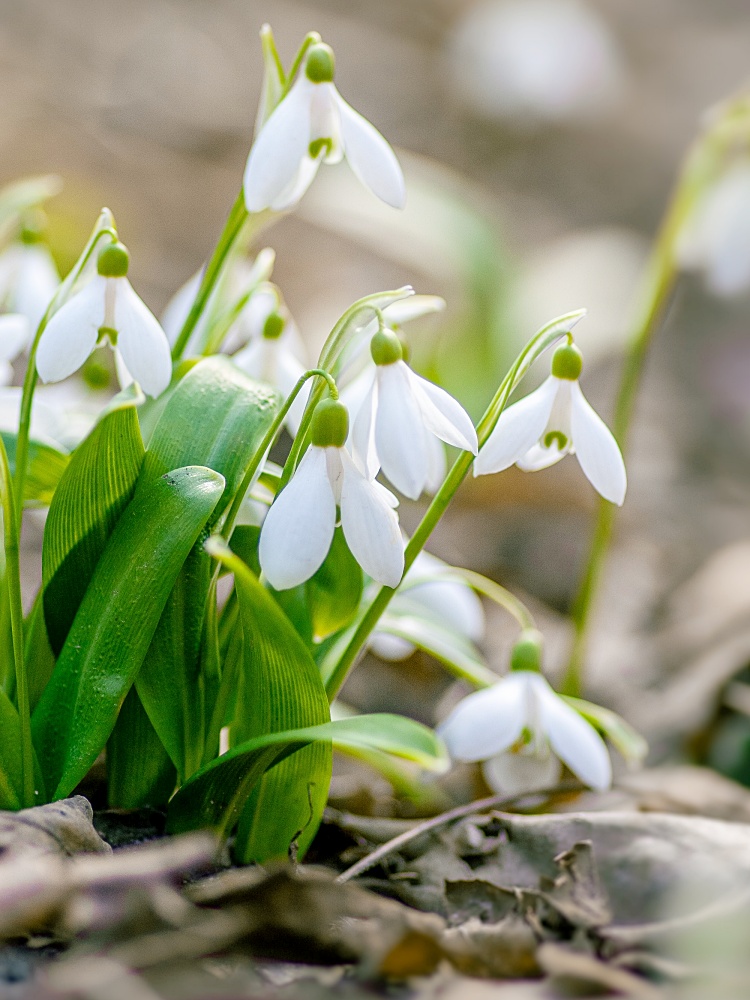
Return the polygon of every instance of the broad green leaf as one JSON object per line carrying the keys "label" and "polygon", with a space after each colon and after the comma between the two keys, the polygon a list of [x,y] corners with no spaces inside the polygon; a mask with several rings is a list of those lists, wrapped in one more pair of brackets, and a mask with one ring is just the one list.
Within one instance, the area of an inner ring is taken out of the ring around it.
{"label": "broad green leaf", "polygon": [[[231,729],[231,739],[234,744],[271,733],[320,724],[329,720],[329,706],[318,670],[307,647],[273,598],[242,561],[216,539],[211,539],[206,548],[234,573],[244,644],[239,696]],[[235,848],[236,857],[245,862],[286,856],[292,841],[296,841],[300,852],[304,853],[316,831],[328,794],[332,757],[330,744],[323,742],[307,748],[260,781],[246,785],[245,798],[250,797],[242,810]]]}
{"label": "broad green leaf", "polygon": [[347,748],[379,751],[411,761],[428,770],[440,772],[445,771],[449,764],[446,751],[439,737],[424,725],[402,716],[377,713],[328,722],[320,725],[283,732],[271,733],[243,742],[203,768],[181,788],[169,804],[167,823],[168,832],[175,833],[206,827],[227,835],[235,823],[249,792],[258,781],[267,779],[311,743],[321,742]]}
{"label": "broad green leaf", "polygon": [[177,575],[225,489],[223,477],[211,470],[197,466],[171,471],[135,497],[122,514],[95,569],[50,680],[32,716],[32,731],[37,752],[54,798],[67,796],[84,776],[109,737],[120,707],[140,668]]}
{"label": "broad green leaf", "polygon": [[[47,444],[32,439],[29,444],[27,473],[24,486],[24,508],[42,508],[50,505],[57,487],[69,463],[69,455]],[[2,431],[2,437],[6,448],[11,474],[15,475],[15,456],[17,435]]]}
{"label": "broad green leaf", "polygon": [[177,784],[176,769],[153,727],[138,697],[135,687],[131,687],[122,706],[115,725],[107,743],[106,757],[107,765],[107,787],[108,803],[111,808],[129,809],[146,807],[165,808]]}
{"label": "broad green leaf", "polygon": [[335,531],[333,541],[328,554],[320,568],[306,584],[306,594],[315,638],[319,640],[349,625],[358,609],[363,589],[363,572],[347,546],[342,530],[339,526]]}
{"label": "broad green leaf", "polygon": [[[153,432],[139,479],[137,493],[169,468],[190,464],[206,466],[221,474],[226,482],[226,490],[214,514],[214,521],[235,495],[249,463],[273,419],[277,406],[276,392],[248,378],[224,357],[211,357],[194,364],[174,389]],[[139,696],[154,726],[176,766],[182,781],[196,770],[203,760],[206,722],[216,696],[218,663],[210,657],[212,645],[204,636],[213,564],[199,544],[187,559],[168,600],[143,667],[136,681]]]}
{"label": "broad green leaf", "polygon": [[127,390],[115,398],[88,436],[74,453],[53,498],[45,528],[42,557],[42,572],[44,592],[44,613],[50,646],[55,654],[59,654],[98,561],[120,516],[132,497],[144,454],[136,409],[144,396]]}
{"label": "broad green leaf", "polygon": [[442,663],[455,675],[480,687],[485,687],[497,682],[498,676],[486,667],[478,651],[468,640],[436,622],[415,616],[398,614],[384,614],[378,624],[378,630],[405,639],[421,650],[433,656]]}

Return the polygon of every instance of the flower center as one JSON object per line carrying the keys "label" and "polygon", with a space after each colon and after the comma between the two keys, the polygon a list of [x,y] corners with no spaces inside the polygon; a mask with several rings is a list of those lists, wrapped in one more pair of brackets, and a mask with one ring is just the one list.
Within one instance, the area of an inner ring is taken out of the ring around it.
{"label": "flower center", "polygon": [[568,443],[568,439],[565,434],[558,430],[547,432],[543,439],[543,444],[545,448],[551,448],[555,443],[559,450],[564,451]]}

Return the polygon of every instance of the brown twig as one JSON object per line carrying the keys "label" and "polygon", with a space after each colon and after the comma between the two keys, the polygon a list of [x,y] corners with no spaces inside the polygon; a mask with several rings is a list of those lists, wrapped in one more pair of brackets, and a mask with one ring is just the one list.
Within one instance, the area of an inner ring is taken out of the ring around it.
{"label": "brown twig", "polygon": [[571,781],[561,783],[553,787],[532,792],[526,792],[512,796],[502,795],[495,795],[459,806],[423,821],[379,846],[371,853],[337,876],[336,882],[345,882],[360,875],[371,868],[385,857],[426,832],[470,815],[490,809],[508,806],[533,796],[549,797],[556,794],[582,790],[580,783]]}

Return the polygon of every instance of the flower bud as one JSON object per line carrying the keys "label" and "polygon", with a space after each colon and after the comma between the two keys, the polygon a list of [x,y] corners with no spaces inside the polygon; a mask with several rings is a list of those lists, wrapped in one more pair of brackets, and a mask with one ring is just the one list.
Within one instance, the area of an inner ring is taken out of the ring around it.
{"label": "flower bud", "polygon": [[333,81],[335,70],[335,57],[331,47],[321,42],[310,47],[305,66],[305,74],[310,81],[316,83],[327,83]]}
{"label": "flower bud", "polygon": [[316,406],[312,420],[312,444],[319,447],[343,447],[348,435],[349,427],[349,417],[347,407],[336,399],[328,398],[322,401]]}
{"label": "flower bud", "polygon": [[100,276],[111,278],[118,278],[127,276],[129,264],[129,253],[126,247],[118,241],[110,244],[101,250],[97,259],[97,269]]}
{"label": "flower bud", "polygon": [[370,347],[372,358],[375,364],[380,366],[392,364],[403,359],[403,347],[398,337],[391,329],[383,328],[372,337]]}
{"label": "flower bud", "polygon": [[535,629],[527,629],[522,632],[521,636],[513,648],[511,655],[510,667],[511,671],[532,671],[539,672],[541,668],[542,642],[542,635]]}
{"label": "flower bud", "polygon": [[582,354],[575,345],[571,343],[558,348],[553,355],[551,370],[552,375],[560,379],[574,381],[579,378],[582,370]]}

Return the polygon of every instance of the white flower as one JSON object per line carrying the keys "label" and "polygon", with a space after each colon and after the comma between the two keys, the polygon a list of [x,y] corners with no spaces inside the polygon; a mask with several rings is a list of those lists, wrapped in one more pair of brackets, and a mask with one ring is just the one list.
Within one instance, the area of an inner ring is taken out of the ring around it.
{"label": "white flower", "polygon": [[702,271],[709,290],[720,296],[732,296],[750,287],[750,165],[743,160],[726,172],[702,195],[679,235],[676,251],[681,266],[687,269]]}
{"label": "white flower", "polygon": [[13,370],[11,362],[20,354],[27,345],[30,334],[29,322],[26,316],[15,313],[0,314],[0,385],[9,385],[13,377]]}
{"label": "white flower", "polygon": [[269,208],[279,211],[290,208],[299,201],[313,180],[321,162],[337,163],[345,156],[355,174],[375,195],[393,207],[402,208],[405,202],[405,186],[400,166],[390,146],[377,130],[342,99],[333,82],[334,70],[333,53],[327,45],[316,44],[308,52],[304,69],[261,129],[250,151],[244,177],[245,204],[249,212],[259,212]]}
{"label": "white flower", "polygon": [[309,579],[323,563],[332,542],[339,507],[343,533],[351,552],[366,573],[382,585],[396,587],[400,581],[404,565],[403,544],[394,507],[398,502],[383,486],[363,475],[343,445],[347,434],[347,413],[342,404],[326,399],[316,407],[312,428],[312,443],[287,486],[277,497],[266,517],[261,532],[259,550],[260,565],[270,584],[278,590],[289,589]]}
{"label": "white flower", "polygon": [[29,325],[28,340],[36,330],[59,284],[60,279],[53,259],[45,245],[37,242],[31,243],[19,242],[12,245],[0,255],[0,299],[7,310],[25,317]]}
{"label": "white flower", "polygon": [[[393,615],[413,615],[428,622],[437,622],[443,627],[472,642],[480,641],[484,633],[484,614],[481,601],[467,583],[450,574],[454,572],[452,567],[429,553],[421,551],[408,571],[398,592],[391,602],[389,611]],[[375,630],[370,642],[370,649],[382,659],[392,661],[402,660],[411,655],[416,647],[404,638],[385,631]]]}
{"label": "white flower", "polygon": [[470,418],[460,405],[444,390],[415,374],[402,359],[401,344],[393,331],[384,328],[372,338],[371,349],[376,366],[370,387],[355,421],[353,431],[354,452],[369,477],[374,477],[380,467],[396,488],[409,498],[416,499],[430,486],[434,487],[436,470],[444,460],[438,439],[476,454],[478,446],[476,432]]}
{"label": "white flower", "polygon": [[121,244],[111,244],[100,252],[97,265],[98,273],[83,290],[74,295],[52,316],[39,341],[36,359],[37,371],[44,382],[61,381],[79,369],[96,347],[100,339],[106,337],[115,345],[127,371],[140,385],[145,393],[155,397],[165,390],[171,380],[172,366],[168,341],[157,320],[135,292],[126,277],[128,261],[127,252]]}
{"label": "white flower", "polygon": [[452,758],[464,762],[483,761],[485,776],[489,784],[499,792],[511,795],[518,792],[538,790],[556,782],[560,772],[558,758],[585,784],[597,790],[605,790],[611,785],[611,764],[606,746],[596,730],[556,694],[542,675],[534,670],[515,670],[491,687],[465,697],[438,728]]}
{"label": "white flower", "polygon": [[623,503],[627,485],[626,471],[620,450],[612,434],[584,397],[578,382],[581,366],[580,354],[573,344],[557,349],[554,356],[551,375],[538,389],[503,411],[496,426],[483,446],[474,464],[474,476],[499,472],[515,464],[525,471],[535,471],[551,466],[568,454],[575,454],[586,476],[597,491],[606,499],[618,505]]}

